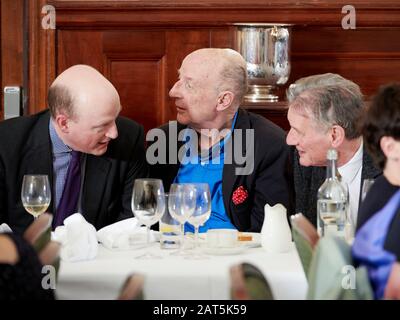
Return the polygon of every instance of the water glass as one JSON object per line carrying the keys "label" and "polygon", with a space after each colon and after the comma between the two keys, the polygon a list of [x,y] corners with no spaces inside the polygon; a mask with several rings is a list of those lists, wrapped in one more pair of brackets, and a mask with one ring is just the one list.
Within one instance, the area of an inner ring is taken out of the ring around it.
{"label": "water glass", "polygon": [[187,220],[191,217],[194,212],[196,205],[196,198],[197,196],[195,186],[192,184],[184,184],[176,183],[171,185],[170,189],[168,205],[169,211],[172,217],[180,223],[181,234],[180,249],[172,254],[177,255],[186,255],[186,252],[184,252],[184,225]]}
{"label": "water glass", "polygon": [[[180,235],[180,222],[175,219],[172,216],[168,205],[165,206],[165,211],[162,217],[161,217],[159,229],[160,231],[160,245],[161,249],[175,249],[179,248],[181,244]],[[165,193],[166,205],[169,201],[169,195]]]}
{"label": "water glass", "polygon": [[203,225],[209,218],[211,214],[211,196],[208,184],[202,183],[195,183],[196,197],[196,206],[193,214],[189,217],[188,221],[195,229],[195,254],[187,257],[193,259],[203,259],[206,257],[200,254],[199,249],[199,227]]}
{"label": "water glass", "polygon": [[163,185],[161,179],[135,179],[132,196],[131,207],[134,214],[140,223],[146,226],[147,236],[147,252],[141,256],[135,257],[138,259],[147,259],[162,258],[149,252],[148,249],[150,245],[150,226],[158,222],[165,211],[165,195]]}

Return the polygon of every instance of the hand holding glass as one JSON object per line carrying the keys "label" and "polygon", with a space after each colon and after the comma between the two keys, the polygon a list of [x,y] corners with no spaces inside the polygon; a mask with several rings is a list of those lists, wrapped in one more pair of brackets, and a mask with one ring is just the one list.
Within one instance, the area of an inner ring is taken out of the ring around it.
{"label": "hand holding glass", "polygon": [[22,203],[26,211],[27,211],[36,218],[47,210],[49,205],[51,201],[51,193],[49,181],[47,175],[24,175],[22,185],[21,193],[21,197]]}

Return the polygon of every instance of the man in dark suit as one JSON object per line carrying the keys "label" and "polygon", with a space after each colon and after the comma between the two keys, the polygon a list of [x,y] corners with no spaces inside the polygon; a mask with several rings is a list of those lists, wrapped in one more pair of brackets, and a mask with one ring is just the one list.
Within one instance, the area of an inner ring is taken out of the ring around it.
{"label": "man in dark suit", "polygon": [[[210,188],[212,202],[211,217],[199,231],[217,228],[230,228],[242,231],[260,232],[264,218],[264,207],[268,202],[271,206],[281,202],[291,213],[291,189],[287,170],[288,148],[285,144],[285,134],[283,130],[264,118],[239,108],[243,97],[247,90],[247,78],[246,63],[239,53],[230,49],[200,49],[189,54],[184,60],[179,71],[179,79],[170,91],[170,95],[175,101],[177,109],[177,120],[161,127],[160,136],[167,137],[163,143],[168,147],[164,158],[159,155],[163,153],[159,144],[162,138],[152,144],[147,151],[147,159],[151,164],[150,171],[152,177],[161,178],[167,191],[172,183],[207,183]],[[187,141],[182,135],[191,138]]]}
{"label": "man in dark suit", "polygon": [[327,73],[299,79],[288,88],[287,95],[289,102],[288,118],[291,128],[287,137],[287,143],[294,147],[292,151],[295,193],[296,193],[295,210],[302,213],[315,225],[317,224],[317,196],[318,190],[326,178],[326,156],[328,149],[333,148],[337,150],[338,154],[337,166],[341,181],[347,184],[349,192],[350,215],[349,219],[354,229],[357,219],[357,214],[361,196],[361,190],[364,179],[373,179],[380,175],[381,171],[375,167],[371,158],[363,147],[363,142],[357,124],[364,109],[361,91],[355,83],[336,74]]}
{"label": "man in dark suit", "polygon": [[[62,224],[63,220],[71,214],[77,212],[82,213],[86,220],[98,229],[112,223],[132,216],[130,204],[134,179],[147,176],[148,170],[144,155],[144,139],[143,128],[134,121],[118,116],[121,109],[119,95],[111,83],[95,69],[84,65],[75,65],[59,75],[50,87],[48,95],[49,110],[27,117],[21,117],[5,121],[0,124],[0,223],[6,222],[15,232],[22,233],[32,221],[33,217],[25,211],[21,201],[21,186],[24,174],[43,174],[48,175],[52,189],[52,199],[48,210],[54,214],[53,227]],[[75,152],[78,160],[75,167],[75,172],[71,172],[71,159]],[[66,190],[71,189],[72,181],[78,184],[66,196]]]}

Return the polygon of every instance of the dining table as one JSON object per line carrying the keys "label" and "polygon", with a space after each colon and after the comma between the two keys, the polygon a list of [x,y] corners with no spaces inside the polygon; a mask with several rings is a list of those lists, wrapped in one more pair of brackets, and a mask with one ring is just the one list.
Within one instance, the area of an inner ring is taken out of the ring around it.
{"label": "dining table", "polygon": [[[61,260],[56,287],[56,295],[58,299],[91,300],[110,300],[117,299],[127,278],[134,274],[144,275],[143,295],[146,300],[229,300],[231,287],[230,268],[235,265],[242,263],[249,263],[258,268],[263,273],[271,288],[275,300],[301,300],[306,298],[307,288],[307,281],[295,246],[292,242],[289,251],[281,253],[270,253],[257,242],[244,243],[232,248],[209,248],[202,242],[198,249],[202,257],[173,255],[174,249],[160,249],[160,242],[153,242],[148,248],[141,245],[131,246],[125,249],[109,249],[100,244],[95,259],[73,262]],[[159,258],[145,259],[138,259],[147,250]]]}

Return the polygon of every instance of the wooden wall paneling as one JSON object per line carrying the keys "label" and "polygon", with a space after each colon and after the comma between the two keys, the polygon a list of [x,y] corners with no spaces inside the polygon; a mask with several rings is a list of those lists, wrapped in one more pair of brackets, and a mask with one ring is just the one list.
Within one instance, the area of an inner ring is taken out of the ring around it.
{"label": "wooden wall paneling", "polygon": [[400,37],[400,27],[392,28],[359,28],[355,30],[344,30],[340,28],[314,28],[298,27],[293,31],[292,60],[292,71],[288,84],[301,77],[319,73],[331,72],[340,74],[358,84],[368,99],[375,93],[379,86],[386,83],[400,80],[399,68],[400,58],[400,43],[393,40]]}
{"label": "wooden wall paneling", "polygon": [[23,87],[24,83],[23,56],[23,24],[24,0],[2,0],[1,3],[1,55],[1,92],[0,96],[1,100],[0,119],[3,119],[4,115],[4,86],[18,86]]}
{"label": "wooden wall paneling", "polygon": [[122,109],[121,115],[131,118],[144,125],[146,131],[159,125],[164,120],[165,98],[165,81],[163,80],[165,73],[165,57],[166,52],[165,43],[165,32],[161,30],[133,30],[129,31],[104,31],[103,36],[103,51],[107,61],[105,64],[108,70],[105,74],[112,82],[120,94]]}
{"label": "wooden wall paneling", "polygon": [[347,53],[384,52],[400,52],[400,41],[395,41],[399,38],[400,26],[388,27],[383,28],[379,26],[373,27],[358,27],[355,29],[344,30],[339,26],[334,27],[312,26],[305,26],[297,25],[293,27],[292,47],[293,51],[299,53],[310,52],[333,53]]}
{"label": "wooden wall paneling", "polygon": [[[278,90],[282,99],[289,83],[302,76],[325,72],[337,72],[359,83],[363,91],[368,95],[372,94],[380,83],[398,79],[397,73],[400,45],[395,39],[400,39],[400,2],[393,0],[386,0],[378,2],[355,0],[351,3],[357,8],[357,30],[345,30],[341,28],[342,8],[348,1],[307,0],[301,2],[294,0],[251,0],[247,1],[237,0],[185,0],[85,1],[49,0],[57,8],[58,50],[57,58],[60,71],[62,65],[73,64],[80,60],[93,63],[115,82],[118,90],[123,91],[123,104],[128,106],[129,114],[141,123],[142,116],[148,129],[155,121],[158,125],[177,116],[174,103],[168,96],[168,92],[177,79],[177,71],[184,57],[193,50],[204,47],[232,47],[234,30],[232,24],[236,22],[282,22],[295,24],[292,36],[292,72],[288,83]],[[287,103],[282,102],[258,106],[250,105],[245,107],[270,118],[285,128]],[[158,50],[157,33],[164,34],[164,52]],[[147,114],[136,109],[139,105],[145,105],[148,110],[153,110],[151,119],[147,118]],[[123,32],[132,33],[131,40],[121,41],[117,35]],[[142,84],[145,88],[137,95],[131,93]],[[151,72],[141,83],[136,77]],[[72,31],[81,34],[74,43]],[[61,43],[65,40],[69,42],[68,49]],[[98,37],[93,46],[91,36]],[[152,95],[144,102],[146,92]],[[153,97],[158,92],[158,101]],[[95,36],[98,31],[102,36]]]}
{"label": "wooden wall paneling", "polygon": [[101,31],[71,30],[66,30],[62,29],[57,31],[57,64],[56,71],[57,75],[73,65],[80,64],[86,64],[92,66],[104,74],[103,65],[103,34]]}
{"label": "wooden wall paneling", "polygon": [[144,124],[146,130],[156,126],[163,121],[165,100],[165,83],[163,79],[165,74],[165,33],[161,30],[129,30],[103,30],[99,31],[85,30],[65,30],[58,31],[58,53],[58,73],[75,64],[89,64],[101,72],[114,84],[120,95],[122,107],[121,114]]}
{"label": "wooden wall paneling", "polygon": [[[276,0],[272,1],[258,0],[245,1],[241,0],[172,0],[166,1],[162,0],[102,1],[49,0],[65,13],[60,18],[59,23],[64,24],[78,24],[83,27],[104,25],[111,26],[137,26],[141,25],[162,26],[213,26],[236,22],[273,22],[315,25],[329,25],[340,26],[343,16],[342,7],[349,4],[347,0],[334,1],[326,0],[309,0],[305,1],[289,0]],[[383,26],[399,25],[400,6],[397,0],[379,1],[372,1],[354,0],[350,3],[357,8],[357,26],[367,26],[379,24]],[[106,13],[106,11],[117,13],[112,15]]]}
{"label": "wooden wall paneling", "polygon": [[44,16],[41,9],[47,4],[47,0],[27,0],[28,16],[28,27],[29,33],[28,37],[29,55],[28,80],[28,107],[27,114],[32,114],[47,108],[47,94],[48,88],[56,76],[56,30],[52,29],[43,29],[42,24],[42,20]]}
{"label": "wooden wall paneling", "polygon": [[287,109],[288,109],[286,101],[280,101],[278,102],[270,103],[261,105],[253,104],[249,103],[242,106],[242,107],[251,112],[253,112],[263,116],[264,117],[273,122],[285,130],[287,131],[291,128],[287,119]]}
{"label": "wooden wall paneling", "polygon": [[359,85],[368,100],[373,95],[381,85],[392,82],[400,81],[400,77],[399,73],[400,67],[400,54],[392,57],[361,55],[353,56],[337,56],[329,55],[323,56],[319,55],[309,56],[294,56],[293,61],[296,66],[293,74],[293,78],[306,74],[312,74],[330,72],[337,73],[353,81]]}
{"label": "wooden wall paneling", "polygon": [[152,128],[157,127],[162,120],[162,107],[161,103],[162,97],[160,93],[161,87],[160,79],[159,75],[163,66],[161,60],[145,60],[134,59],[124,61],[116,60],[110,61],[110,78],[116,87],[120,95],[122,107],[121,115],[131,118],[144,125],[146,131]]}
{"label": "wooden wall paneling", "polygon": [[223,27],[221,28],[215,28],[210,30],[210,40],[209,47],[220,48],[232,48],[233,46],[233,27]]}

